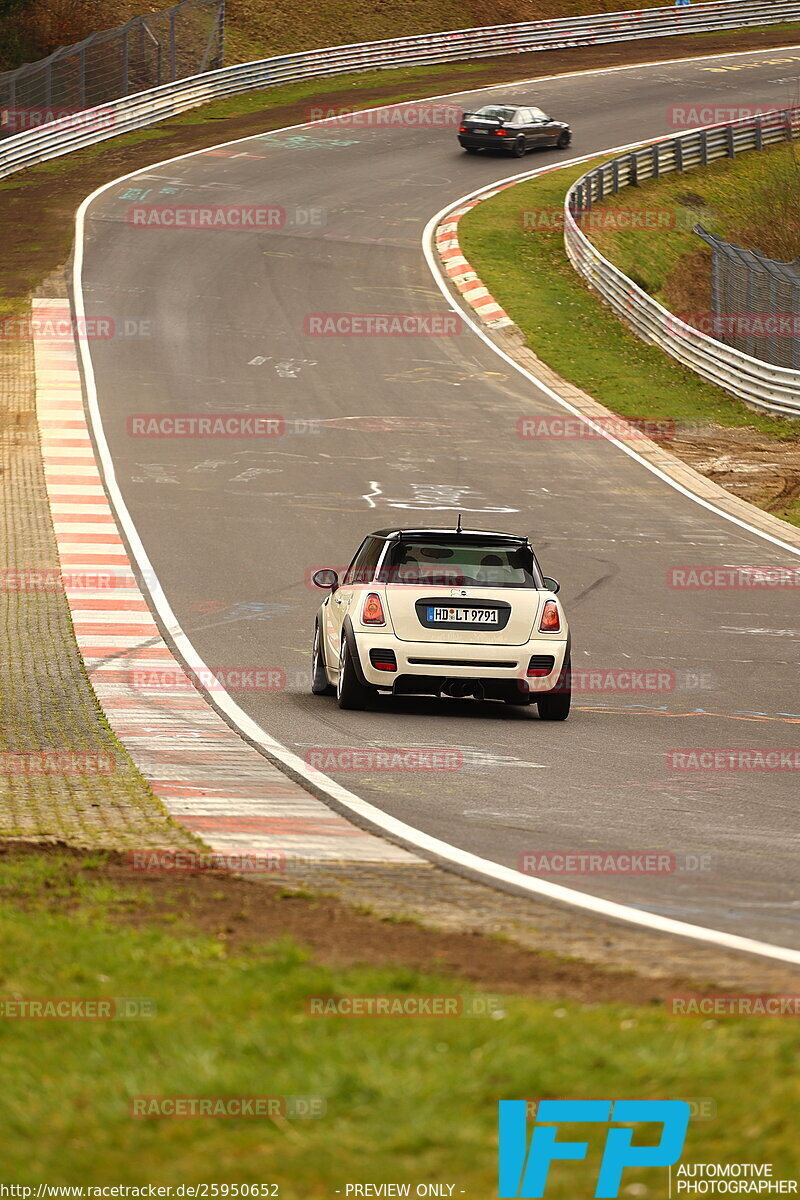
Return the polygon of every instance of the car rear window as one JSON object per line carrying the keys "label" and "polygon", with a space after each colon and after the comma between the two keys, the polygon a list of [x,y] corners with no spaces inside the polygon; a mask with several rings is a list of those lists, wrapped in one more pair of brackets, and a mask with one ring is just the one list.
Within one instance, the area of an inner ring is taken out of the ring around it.
{"label": "car rear window", "polygon": [[510,121],[513,120],[516,110],[512,108],[493,106],[484,106],[473,115],[479,117],[483,117],[498,120]]}
{"label": "car rear window", "polygon": [[458,587],[462,585],[496,587],[536,588],[531,548],[523,544],[496,543],[490,540],[478,542],[464,539],[457,542],[434,540],[401,540],[393,546],[378,576],[382,582],[424,586]]}

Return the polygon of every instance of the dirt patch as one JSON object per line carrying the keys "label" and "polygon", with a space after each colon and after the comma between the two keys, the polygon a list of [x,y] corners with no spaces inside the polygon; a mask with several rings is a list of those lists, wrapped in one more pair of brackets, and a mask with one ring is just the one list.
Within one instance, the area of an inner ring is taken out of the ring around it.
{"label": "dirt patch", "polygon": [[800,497],[800,441],[778,441],[749,428],[726,428],[714,426],[705,431],[679,435],[665,443],[671,452],[705,476],[739,497],[779,517],[785,517]]}
{"label": "dirt patch", "polygon": [[[35,903],[63,913],[80,907],[81,887],[76,886],[74,900],[64,899],[64,884],[106,880],[132,893],[143,902],[107,908],[107,920],[136,927],[162,926],[174,930],[178,922],[222,941],[233,953],[288,937],[311,950],[315,961],[337,969],[358,965],[405,967],[448,975],[497,991],[582,1003],[616,1002],[634,1006],[663,1003],[670,994],[690,987],[686,977],[647,978],[628,972],[605,971],[589,963],[538,953],[484,934],[430,929],[411,921],[373,916],[330,896],[300,893],[285,883],[238,877],[220,872],[145,875],[132,869],[123,855],[111,854],[103,860],[62,844],[0,843],[0,861],[34,855],[59,859],[63,871],[50,901],[47,888],[38,890]],[[25,902],[0,887],[2,902],[22,906]]]}
{"label": "dirt patch", "polygon": [[[222,142],[305,121],[309,106],[346,107],[354,104],[354,93],[344,90],[322,92],[291,104],[274,104],[268,89],[264,92],[264,110],[236,117],[210,118],[199,124],[183,125],[180,118],[151,127],[135,144],[110,139],[99,151],[81,152],[11,177],[0,185],[0,223],[5,235],[0,243],[0,296],[17,297],[27,296],[51,270],[66,260],[73,235],[74,212],[86,195],[108,181],[161,160]],[[676,37],[493,58],[475,62],[469,68],[421,75],[413,84],[384,83],[355,92],[358,108],[392,100],[398,94],[411,98],[530,78],[599,68],[750,49],[765,49],[791,42],[791,31],[775,28],[762,31],[744,30],[699,37]]]}

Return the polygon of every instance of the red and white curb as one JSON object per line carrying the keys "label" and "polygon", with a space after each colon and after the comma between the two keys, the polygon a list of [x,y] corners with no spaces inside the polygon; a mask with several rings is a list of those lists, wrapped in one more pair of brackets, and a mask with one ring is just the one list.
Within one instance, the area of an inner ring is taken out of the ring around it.
{"label": "red and white curb", "polygon": [[480,203],[514,185],[508,183],[487,192],[449,213],[446,219],[437,227],[435,235],[435,247],[446,275],[465,301],[489,328],[498,329],[513,326],[514,322],[488,291],[462,252],[458,238],[458,225],[461,218]]}
{"label": "red and white curb", "polygon": [[72,318],[68,300],[34,300],[33,307],[36,401],[47,489],[59,553],[62,578],[78,644],[97,698],[111,727],[170,814],[220,855],[270,855],[275,862],[411,864],[421,861],[408,852],[352,824],[295,783],[232,730],[202,696],[163,638],[138,583],[105,492],[85,416],[78,360],[71,337],[49,335],[52,329],[71,329]]}

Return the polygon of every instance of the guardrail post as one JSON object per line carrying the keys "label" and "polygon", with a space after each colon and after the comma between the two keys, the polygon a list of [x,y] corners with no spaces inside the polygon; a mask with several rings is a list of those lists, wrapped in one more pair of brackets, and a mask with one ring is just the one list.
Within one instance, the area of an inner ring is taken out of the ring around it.
{"label": "guardrail post", "polygon": [[675,156],[676,170],[677,173],[684,173],[684,160],[683,141],[677,137],[673,143]]}
{"label": "guardrail post", "polygon": [[79,97],[79,107],[86,108],[86,57],[85,48],[83,47],[79,50],[78,63],[78,71],[79,79],[78,83]]}
{"label": "guardrail post", "polygon": [[736,152],[734,134],[734,130],[732,126],[728,126],[726,129],[726,138],[727,156],[731,158],[735,157]]}
{"label": "guardrail post", "polygon": [[638,187],[638,157],[634,151],[630,156],[629,162],[630,166],[629,170],[630,186]]}
{"label": "guardrail post", "polygon": [[619,176],[619,160],[615,158],[612,162],[612,185],[614,194],[618,193],[620,189]]}
{"label": "guardrail post", "polygon": [[652,174],[654,179],[660,179],[660,147],[658,143],[655,143],[652,148],[653,153],[652,158]]}
{"label": "guardrail post", "polygon": [[597,185],[597,201],[601,202],[605,199],[604,176],[604,172],[602,167],[596,171]]}
{"label": "guardrail post", "polygon": [[121,94],[123,97],[128,95],[129,87],[129,29],[126,25],[124,32],[122,43],[121,87]]}
{"label": "guardrail post", "polygon": [[763,136],[763,124],[760,116],[756,118],[755,129],[755,150],[763,150],[764,143]]}
{"label": "guardrail post", "polygon": [[707,166],[709,161],[708,154],[708,134],[706,130],[703,130],[700,134],[700,149],[701,165]]}
{"label": "guardrail post", "polygon": [[175,82],[177,75],[176,33],[176,16],[175,11],[173,8],[170,12],[169,32],[170,46],[170,69],[169,82]]}

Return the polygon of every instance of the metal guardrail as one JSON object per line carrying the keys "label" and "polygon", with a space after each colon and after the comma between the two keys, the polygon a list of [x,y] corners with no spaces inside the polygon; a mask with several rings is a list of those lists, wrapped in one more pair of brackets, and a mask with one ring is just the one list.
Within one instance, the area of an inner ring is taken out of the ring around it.
{"label": "metal guardrail", "polygon": [[800,0],[718,0],[714,3],[585,16],[558,20],[459,30],[377,42],[325,48],[220,69],[129,96],[50,123],[37,130],[16,134],[0,143],[0,177],[129,131],[145,127],[212,100],[280,84],[366,70],[387,69],[562,48],[770,24],[800,20]]}
{"label": "metal guardrail", "polygon": [[681,172],[741,153],[796,139],[800,134],[800,109],[777,110],[737,122],[694,131],[658,141],[614,159],[585,174],[570,188],[565,201],[565,246],[572,265],[642,340],[656,345],[693,371],[755,408],[800,417],[800,371],[768,364],[714,339],[668,311],[600,253],[580,227],[580,221],[594,204],[628,186],[634,186],[668,173]]}

